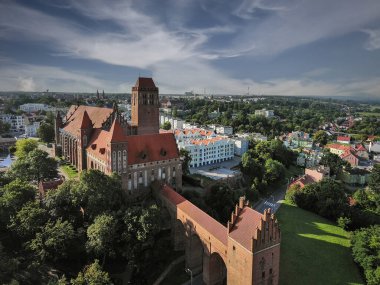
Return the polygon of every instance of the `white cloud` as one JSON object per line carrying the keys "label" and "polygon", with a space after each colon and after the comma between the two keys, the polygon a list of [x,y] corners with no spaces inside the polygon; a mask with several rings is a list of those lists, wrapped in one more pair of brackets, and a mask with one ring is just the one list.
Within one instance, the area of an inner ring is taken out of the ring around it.
{"label": "white cloud", "polygon": [[[261,83],[248,78],[244,79],[232,79],[225,70],[219,69],[211,65],[211,61],[224,57],[237,57],[241,55],[276,55],[288,49],[334,36],[341,35],[364,28],[366,24],[379,18],[380,1],[362,0],[330,1],[326,0],[312,1],[285,0],[280,2],[286,9],[277,5],[278,1],[244,1],[231,13],[247,20],[240,27],[227,21],[208,28],[188,29],[185,24],[180,22],[180,17],[176,17],[178,26],[169,27],[157,19],[136,10],[131,1],[76,1],[72,0],[65,6],[65,10],[73,9],[77,12],[100,23],[104,20],[114,24],[116,28],[111,32],[92,30],[66,19],[51,16],[42,12],[27,8],[10,1],[0,3],[0,38],[26,38],[30,40],[45,43],[53,49],[52,53],[75,58],[82,58],[101,61],[109,64],[148,69],[152,71],[162,93],[181,93],[191,90],[202,93],[205,87],[207,93],[244,94],[249,86],[257,93],[281,95],[329,95],[354,94],[362,88],[360,93],[379,94],[379,85],[368,79],[368,86],[357,81],[338,83],[329,83],[308,79],[321,75],[321,69],[303,75],[299,80],[271,79]],[[134,82],[113,82],[98,79],[98,75],[90,75],[52,67],[29,65],[0,67],[0,89],[5,90],[20,88],[37,90],[54,89],[62,91],[91,91],[100,88],[120,92],[130,92],[130,87]],[[214,35],[237,35],[231,42],[212,49],[206,49],[208,42]],[[271,13],[260,22],[250,20],[256,9],[266,10]],[[371,48],[378,46],[378,33],[365,31],[370,35]],[[182,13],[186,13],[189,5],[183,1],[178,4],[178,9],[183,9]]]}
{"label": "white cloud", "polygon": [[36,83],[35,83],[33,78],[29,77],[30,78],[18,78],[18,90],[23,91],[35,91],[36,89]]}
{"label": "white cloud", "polygon": [[365,47],[366,49],[371,51],[373,50],[380,49],[380,29],[375,30],[371,30],[367,29],[362,31],[369,35],[369,37],[368,41],[365,45]]}
{"label": "white cloud", "polygon": [[21,64],[13,64],[11,65],[4,65],[0,67],[0,90],[5,91],[13,91],[17,90],[26,91],[42,91],[48,89],[55,91],[84,92],[93,92],[97,89],[113,89],[112,82],[108,82],[77,72],[68,71],[60,68],[45,66]]}

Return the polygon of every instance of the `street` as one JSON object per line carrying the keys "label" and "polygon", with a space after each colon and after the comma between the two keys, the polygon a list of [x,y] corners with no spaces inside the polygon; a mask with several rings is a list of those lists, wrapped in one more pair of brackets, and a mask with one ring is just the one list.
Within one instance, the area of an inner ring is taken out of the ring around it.
{"label": "street", "polygon": [[269,197],[263,198],[257,203],[255,204],[253,208],[257,211],[261,213],[263,213],[265,209],[270,208],[271,208],[272,212],[273,213],[274,213],[278,210],[281,205],[281,200],[284,200],[286,192],[286,185],[283,185],[282,187],[277,190],[271,195]]}

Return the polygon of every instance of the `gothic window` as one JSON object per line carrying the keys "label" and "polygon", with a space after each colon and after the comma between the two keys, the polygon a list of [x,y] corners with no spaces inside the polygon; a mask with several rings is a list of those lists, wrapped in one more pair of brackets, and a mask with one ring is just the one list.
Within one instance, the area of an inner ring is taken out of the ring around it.
{"label": "gothic window", "polygon": [[122,167],[122,163],[121,158],[122,160],[121,151],[118,151],[118,168],[120,173]]}
{"label": "gothic window", "polygon": [[126,150],[123,150],[123,168],[126,169],[127,167],[127,154]]}
{"label": "gothic window", "polygon": [[87,146],[87,135],[84,135],[83,138],[83,146]]}

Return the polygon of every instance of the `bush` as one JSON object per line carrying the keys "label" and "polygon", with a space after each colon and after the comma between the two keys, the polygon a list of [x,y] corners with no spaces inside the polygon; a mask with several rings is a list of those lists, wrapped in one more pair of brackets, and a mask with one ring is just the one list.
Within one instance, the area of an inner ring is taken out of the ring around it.
{"label": "bush", "polygon": [[11,154],[14,154],[16,151],[17,150],[16,146],[10,146],[8,149]]}
{"label": "bush", "polygon": [[347,230],[348,226],[350,225],[351,221],[349,218],[345,217],[339,217],[337,221],[338,226],[345,230]]}

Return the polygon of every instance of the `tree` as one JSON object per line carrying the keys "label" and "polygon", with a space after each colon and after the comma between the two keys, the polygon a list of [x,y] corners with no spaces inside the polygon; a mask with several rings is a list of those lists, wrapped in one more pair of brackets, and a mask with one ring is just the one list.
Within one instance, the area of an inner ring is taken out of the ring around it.
{"label": "tree", "polygon": [[171,128],[171,123],[169,121],[165,121],[161,126],[162,129],[166,130],[170,130]]}
{"label": "tree", "polygon": [[154,238],[160,229],[160,215],[159,210],[155,204],[147,208],[135,207],[128,208],[124,213],[122,217],[122,224],[119,230],[123,246],[119,247],[123,256],[128,259],[129,263],[134,265],[136,268],[140,268],[146,261],[142,252],[149,244],[153,245],[155,240]]}
{"label": "tree", "polygon": [[285,173],[285,169],[282,163],[278,161],[272,159],[268,159],[265,163],[265,172],[264,177],[265,181],[269,184],[280,180],[284,178]]}
{"label": "tree", "polygon": [[323,156],[320,162],[320,164],[326,166],[330,168],[330,174],[333,175],[338,175],[342,170],[343,166],[347,166],[346,167],[350,164],[349,163],[341,159],[339,156],[328,151],[324,151]]}
{"label": "tree", "polygon": [[27,247],[35,253],[38,258],[42,261],[49,260],[57,261],[57,260],[65,258],[70,255],[70,251],[73,247],[76,236],[74,229],[72,225],[69,221],[64,221],[63,222],[61,218],[56,221],[48,221],[42,229],[42,231],[37,233],[34,239],[33,239],[27,243]]}
{"label": "tree", "polygon": [[9,132],[10,126],[10,124],[6,123],[4,123],[4,122],[0,120],[0,134],[3,134]]}
{"label": "tree", "polygon": [[48,219],[47,211],[40,206],[39,202],[35,201],[28,202],[18,211],[16,215],[11,217],[11,222],[9,228],[16,232],[20,236],[24,238],[32,238],[44,225]]}
{"label": "tree", "polygon": [[86,266],[84,270],[78,274],[77,278],[73,279],[71,279],[71,284],[74,285],[112,285],[112,283],[108,273],[102,270],[98,260],[95,260],[91,265],[87,266]]}
{"label": "tree", "polygon": [[375,164],[373,168],[372,172],[369,178],[369,184],[368,182],[369,187],[372,191],[378,195],[380,195],[380,164]]}
{"label": "tree", "polygon": [[11,282],[12,278],[14,275],[14,273],[17,269],[19,262],[16,258],[13,258],[8,255],[4,250],[4,248],[1,242],[0,243],[0,279],[3,284],[12,284],[14,283],[9,283],[7,282]]}
{"label": "tree", "polygon": [[178,115],[177,107],[174,106],[172,109],[172,117],[176,118]]}
{"label": "tree", "polygon": [[326,132],[322,130],[320,130],[316,132],[313,137],[313,140],[318,143],[322,145],[326,145],[328,141],[328,136]]}
{"label": "tree", "polygon": [[180,156],[182,163],[182,171],[184,174],[188,174],[189,173],[189,169],[190,163],[192,159],[192,157],[190,155],[189,151],[183,148],[181,149],[180,150]]}
{"label": "tree", "polygon": [[205,201],[211,212],[210,214],[218,221],[225,224],[229,219],[236,203],[238,199],[236,191],[230,189],[227,185],[221,184],[217,184],[212,186],[207,194],[206,193]]}
{"label": "tree", "polygon": [[352,246],[352,254],[356,262],[363,268],[365,277],[368,285],[375,285],[380,284],[380,225],[375,225],[368,228],[364,228],[356,231],[352,234],[351,242]]}
{"label": "tree", "polygon": [[1,188],[0,189],[0,221],[5,225],[9,223],[10,217],[14,215],[28,202],[34,200],[36,192],[35,188],[28,183],[17,179]]}
{"label": "tree", "polygon": [[20,139],[22,140],[17,140],[16,145],[16,151],[15,153],[18,158],[20,158],[24,157],[30,152],[38,148],[38,142],[34,139]]}
{"label": "tree", "polygon": [[86,217],[92,222],[97,215],[107,212],[122,210],[125,205],[126,195],[121,186],[121,180],[120,176],[116,175],[109,176],[97,170],[89,170],[81,173],[79,186],[71,190],[74,194],[77,200],[75,204],[82,208]]}
{"label": "tree", "polygon": [[258,159],[254,157],[254,152],[253,150],[249,150],[243,154],[241,162],[242,172],[249,177],[252,182],[255,177],[258,177],[261,181],[263,174],[264,170],[262,166],[262,165]]}
{"label": "tree", "polygon": [[10,175],[21,179],[25,179],[31,181],[36,181],[38,182],[45,179],[49,179],[57,177],[58,173],[57,167],[57,163],[54,158],[49,157],[47,153],[39,149],[31,150],[27,155],[22,157],[15,161],[10,170]]}
{"label": "tree", "polygon": [[87,232],[88,240],[86,244],[88,251],[93,252],[97,257],[103,256],[102,266],[104,265],[107,255],[111,256],[115,254],[114,247],[114,240],[116,236],[116,222],[113,216],[107,214],[103,214],[96,217],[93,223],[88,227]]}
{"label": "tree", "polygon": [[38,129],[37,132],[39,138],[44,142],[49,143],[53,141],[54,141],[55,133],[54,126],[51,124],[46,123],[42,123]]}

